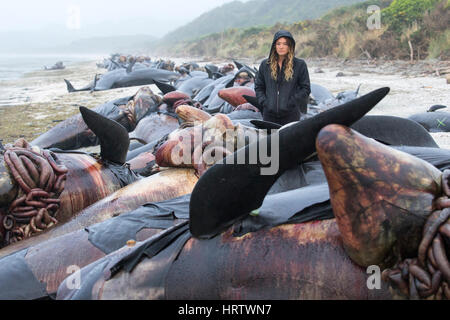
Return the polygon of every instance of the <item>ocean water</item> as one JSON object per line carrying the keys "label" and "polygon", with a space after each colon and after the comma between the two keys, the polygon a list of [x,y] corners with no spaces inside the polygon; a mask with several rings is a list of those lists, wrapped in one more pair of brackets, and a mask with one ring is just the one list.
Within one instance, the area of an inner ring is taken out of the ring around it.
{"label": "ocean water", "polygon": [[98,55],[71,55],[63,54],[65,55],[51,54],[0,54],[0,81],[7,80],[17,79],[23,76],[25,73],[33,71],[43,70],[45,66],[49,67],[53,66],[56,62],[61,61],[67,66],[79,62],[97,60],[101,60],[102,57]]}
{"label": "ocean water", "polygon": [[0,107],[12,106],[30,102],[29,92],[29,88],[21,88],[21,79],[26,73],[36,71],[43,70],[44,66],[51,67],[57,62],[60,61],[67,67],[80,62],[97,60],[102,62],[103,56],[97,54],[95,55],[75,55],[43,54],[0,54]]}

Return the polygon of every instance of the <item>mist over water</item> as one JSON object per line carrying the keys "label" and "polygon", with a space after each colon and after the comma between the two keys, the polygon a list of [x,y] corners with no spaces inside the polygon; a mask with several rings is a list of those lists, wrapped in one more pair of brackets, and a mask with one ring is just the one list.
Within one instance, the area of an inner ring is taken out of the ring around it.
{"label": "mist over water", "polygon": [[65,54],[0,54],[0,81],[7,80],[17,79],[29,72],[43,70],[45,66],[49,67],[53,66],[57,61],[62,61],[65,67],[70,66],[71,64],[85,61],[100,60],[102,56],[95,54],[74,54],[76,55]]}

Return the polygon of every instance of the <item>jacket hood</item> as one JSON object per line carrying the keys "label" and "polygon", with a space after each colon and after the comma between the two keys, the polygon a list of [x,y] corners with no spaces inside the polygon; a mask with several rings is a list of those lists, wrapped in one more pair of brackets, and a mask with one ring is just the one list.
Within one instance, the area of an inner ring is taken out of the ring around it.
{"label": "jacket hood", "polygon": [[279,38],[284,37],[289,38],[292,42],[294,50],[295,50],[295,44],[296,46],[295,40],[290,32],[286,30],[281,30],[277,32],[276,32],[274,36],[270,51],[269,55],[269,59],[273,51],[274,53],[275,45],[276,42]]}

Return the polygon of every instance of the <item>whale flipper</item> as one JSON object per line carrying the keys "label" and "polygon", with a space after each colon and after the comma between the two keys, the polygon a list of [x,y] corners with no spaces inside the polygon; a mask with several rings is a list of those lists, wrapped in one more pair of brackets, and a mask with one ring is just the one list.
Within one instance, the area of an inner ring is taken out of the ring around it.
{"label": "whale flipper", "polygon": [[440,109],[447,108],[446,106],[442,105],[434,105],[430,107],[427,111],[428,112],[433,112]]}

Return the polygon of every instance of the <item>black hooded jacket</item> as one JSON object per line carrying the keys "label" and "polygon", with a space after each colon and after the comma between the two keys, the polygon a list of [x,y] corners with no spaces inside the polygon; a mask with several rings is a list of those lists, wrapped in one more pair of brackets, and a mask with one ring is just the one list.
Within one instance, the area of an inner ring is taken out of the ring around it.
{"label": "black hooded jacket", "polygon": [[[303,113],[307,112],[307,103],[310,92],[310,82],[308,70],[305,61],[294,57],[293,66],[294,73],[291,81],[286,81],[284,74],[285,65],[284,61],[281,70],[278,67],[277,80],[274,80],[271,75],[270,65],[268,63],[269,59],[264,59],[261,63],[255,81],[255,89],[256,95],[259,105],[263,108],[262,113],[272,116],[279,117],[284,117],[288,115],[299,111]],[[290,32],[282,30],[276,33],[273,40],[270,54],[274,53],[275,43],[281,37],[290,38],[295,50],[295,41]]]}

